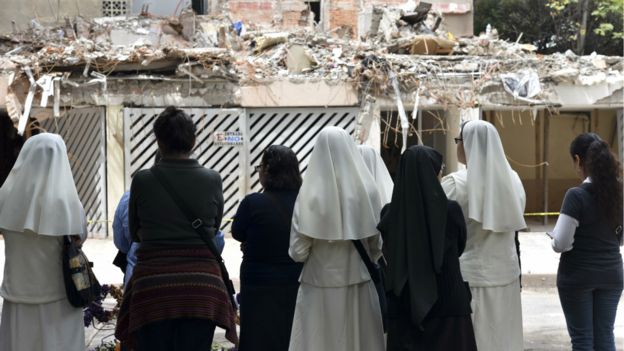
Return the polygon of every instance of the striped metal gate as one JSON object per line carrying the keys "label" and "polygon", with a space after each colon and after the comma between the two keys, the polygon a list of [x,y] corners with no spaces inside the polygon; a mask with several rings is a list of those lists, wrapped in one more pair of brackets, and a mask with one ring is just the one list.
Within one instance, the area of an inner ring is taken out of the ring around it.
{"label": "striped metal gate", "polygon": [[104,108],[97,108],[72,109],[59,118],[50,118],[41,122],[41,127],[48,132],[59,134],[63,137],[67,146],[70,163],[77,190],[87,216],[89,237],[105,238],[108,234],[106,191],[106,165],[105,112]]}
{"label": "striped metal gate", "polygon": [[[196,146],[193,152],[192,157],[197,159],[202,165],[218,172],[222,176],[225,205],[224,210],[224,218],[232,218],[244,193],[245,185],[245,176],[240,165],[245,163],[244,146],[224,146],[216,145],[213,141],[212,134],[216,131],[239,132],[243,133],[245,129],[246,118],[242,109],[206,109],[192,108],[183,110],[193,119],[197,127]],[[126,186],[128,189],[132,178],[139,170],[151,167],[157,150],[157,146],[153,131],[153,123],[163,108],[125,108],[124,116]],[[230,221],[225,220],[222,226],[222,230],[229,230]]]}
{"label": "striped metal gate", "polygon": [[[317,135],[326,126],[338,126],[347,130],[350,134],[354,133],[358,108],[326,108],[240,109],[196,109],[184,109],[196,123],[198,129],[197,136],[197,144],[192,156],[204,166],[219,172],[222,178],[225,203],[224,218],[231,219],[234,215],[240,201],[248,192],[262,190],[254,166],[259,164],[262,153],[266,147],[275,144],[285,145],[294,150],[300,161],[301,171],[305,172]],[[142,169],[151,167],[157,148],[151,126],[163,108],[128,108],[124,110],[126,186],[129,187],[132,176]],[[233,132],[241,132],[244,142],[239,146],[219,146],[212,141],[214,131]],[[229,231],[230,221],[223,222],[222,230]]]}
{"label": "striped metal gate", "polygon": [[270,145],[277,144],[289,147],[296,153],[299,160],[301,172],[305,173],[314,144],[319,133],[325,126],[338,126],[343,128],[353,136],[355,128],[358,108],[345,107],[343,108],[293,108],[271,109],[248,109],[247,113],[249,117],[249,162],[247,170],[249,177],[250,190],[255,192],[261,190],[258,175],[254,166],[259,165],[263,151]]}

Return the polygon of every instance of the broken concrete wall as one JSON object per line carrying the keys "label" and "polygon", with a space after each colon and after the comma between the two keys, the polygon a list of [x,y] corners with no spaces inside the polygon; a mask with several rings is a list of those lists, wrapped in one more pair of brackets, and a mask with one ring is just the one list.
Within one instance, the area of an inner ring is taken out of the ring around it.
{"label": "broken concrete wall", "polygon": [[[102,0],[82,0],[78,1],[62,0],[58,1],[36,0],[26,2],[19,0],[3,0],[4,12],[0,13],[0,34],[12,31],[11,21],[15,21],[18,29],[22,30],[29,26],[31,19],[36,19],[43,23],[49,23],[78,15],[86,17],[98,17],[102,15]],[[266,25],[276,24],[290,29],[302,25],[301,19],[308,7],[304,0],[231,0],[226,3],[218,2],[218,7],[222,7],[229,12],[233,21],[241,20]],[[415,1],[395,0],[386,1],[378,0],[321,0],[321,29],[329,31],[342,29],[341,34],[351,34],[356,37],[363,26],[368,26],[367,20],[374,6],[404,6],[408,8],[415,7]],[[440,0],[429,0],[433,5],[433,11],[439,11],[444,15],[448,30],[458,36],[472,34],[472,5],[470,0],[455,0],[451,2]],[[140,13],[142,6],[149,3],[149,12],[154,15],[167,16],[178,15],[181,10],[191,5],[191,0],[165,2],[161,1],[133,0],[130,13],[135,14]],[[217,2],[209,2],[211,9]]]}
{"label": "broken concrete wall", "polygon": [[358,33],[357,22],[360,4],[360,1],[354,0],[333,0],[328,2],[328,12],[327,17],[324,21],[328,23],[329,27],[329,30],[333,30],[340,29],[342,34],[353,38]]}
{"label": "broken concrete wall", "polygon": [[102,0],[58,0],[54,1],[44,0],[31,0],[27,1],[21,0],[2,0],[2,11],[0,11],[0,34],[8,33],[13,31],[12,21],[14,21],[18,30],[23,30],[29,27],[32,20],[34,19],[43,24],[64,21],[64,17],[72,17],[80,15],[86,17],[98,17],[102,16]]}
{"label": "broken concrete wall", "polygon": [[353,85],[345,82],[337,84],[335,83],[329,84],[325,81],[311,82],[304,84],[298,84],[287,81],[276,81],[266,85],[261,85],[245,86],[241,87],[241,94],[240,105],[246,107],[298,107],[305,106],[316,107],[339,106],[354,106],[358,104],[358,99],[357,92]]}
{"label": "broken concrete wall", "polygon": [[[474,18],[472,0],[428,0],[425,2],[432,3],[431,11],[440,13],[444,18],[444,29],[456,36],[471,36],[473,33],[473,24]],[[368,29],[361,26],[368,26],[372,15],[372,6],[378,6],[400,7],[408,11],[413,10],[416,6],[416,2],[412,0],[392,0],[388,1],[378,0],[363,0],[359,15],[360,28],[358,28],[360,33],[365,33]]]}
{"label": "broken concrete wall", "polygon": [[[328,0],[329,8],[327,15],[329,27],[324,29],[335,30],[342,27],[344,29],[348,28],[354,35],[361,35],[367,31],[361,26],[369,27],[373,6],[382,6],[399,7],[404,8],[407,12],[413,10],[416,6],[416,2],[412,0],[391,0],[387,1],[383,0]],[[441,13],[445,20],[445,29],[457,36],[469,36],[473,34],[473,8],[471,0],[430,0],[426,2],[432,3],[432,10]]]}
{"label": "broken concrete wall", "polygon": [[173,1],[164,1],[142,0],[132,0],[132,14],[137,15],[141,12],[142,7],[145,5],[149,5],[149,13],[160,16],[175,16],[179,15],[182,10],[191,6],[192,2],[191,0]]}
{"label": "broken concrete wall", "polygon": [[[379,0],[330,0],[328,3],[329,11],[324,15],[329,17],[327,21],[329,25],[329,30],[335,30],[339,28],[348,28],[353,34],[361,36],[367,29],[370,23],[373,6],[381,6],[398,7],[403,8],[407,11],[411,11],[416,7],[416,3],[412,0],[391,0],[387,1]],[[432,11],[439,12],[444,17],[445,29],[457,36],[471,36],[473,33],[473,8],[471,0],[456,0],[452,1],[444,0],[430,0],[426,2],[432,3]]]}
{"label": "broken concrete wall", "polygon": [[[320,29],[335,32],[339,35],[356,37],[364,34],[370,25],[372,10],[373,6],[388,6],[405,8],[406,11],[412,11],[416,6],[416,2],[409,0],[320,0],[321,4]],[[232,19],[236,21],[240,20],[266,25],[275,24],[287,28],[297,27],[302,25],[307,25],[306,21],[302,21],[308,6],[304,0],[230,0],[227,5]],[[453,2],[440,0],[429,0],[433,4],[432,11],[438,11],[444,16],[447,30],[457,36],[465,36],[472,35],[473,23],[472,0],[454,0]]]}
{"label": "broken concrete wall", "polygon": [[301,22],[303,16],[307,19],[307,13],[308,7],[304,1],[298,0],[276,0],[275,14],[274,16],[276,20],[280,21],[283,26],[287,28],[292,28],[297,27],[301,25],[305,26],[309,24],[309,21],[305,21]]}
{"label": "broken concrete wall", "polygon": [[196,106],[240,106],[240,93],[238,84],[226,81],[206,81],[201,84],[191,81],[182,79],[159,81],[160,80],[119,79],[107,81],[107,91],[103,92],[102,87],[96,85],[76,87],[64,86],[61,96],[61,104],[65,106],[92,105],[98,106],[115,105],[136,105],[148,107],[156,107],[172,105],[183,107]]}
{"label": "broken concrete wall", "polygon": [[456,36],[472,36],[474,32],[473,25],[474,20],[473,1],[471,0],[430,0],[429,2],[433,4],[432,10],[441,12],[444,17],[444,21],[446,30],[452,33]]}

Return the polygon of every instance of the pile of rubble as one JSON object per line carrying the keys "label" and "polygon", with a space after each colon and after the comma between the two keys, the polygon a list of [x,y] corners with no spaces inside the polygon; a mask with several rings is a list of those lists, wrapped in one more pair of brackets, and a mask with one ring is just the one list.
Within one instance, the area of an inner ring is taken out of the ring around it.
{"label": "pile of rubble", "polygon": [[260,30],[252,25],[234,22],[225,15],[218,17],[196,16],[190,11],[184,11],[177,18],[155,18],[146,14],[134,17],[99,18],[91,20],[79,17],[54,27],[44,27],[33,19],[28,30],[0,37],[0,55],[22,67],[30,67],[35,73],[52,71],[92,70],[107,75],[114,72],[141,71],[165,71],[181,61],[200,63],[205,69],[215,71],[213,76],[239,77],[244,81],[259,81],[290,76],[295,79],[305,76],[309,78],[346,79],[353,78],[353,72],[360,59],[372,51],[378,54],[437,55],[503,55],[514,51],[517,46],[492,38],[458,39],[445,30],[441,14],[431,11],[431,4],[422,2],[413,10],[385,7],[373,7],[369,30],[363,38],[354,39],[337,37],[336,33],[322,33],[310,26],[287,32]]}
{"label": "pile of rubble", "polygon": [[571,53],[544,56],[536,54],[534,45],[500,40],[494,28],[488,27],[481,36],[458,38],[446,30],[442,15],[432,9],[432,4],[421,2],[413,8],[374,7],[365,36],[353,39],[346,33],[322,33],[310,23],[303,23],[299,29],[286,31],[272,28],[260,28],[252,24],[232,21],[228,16],[197,16],[190,10],[184,10],[178,18],[156,18],[145,13],[135,17],[100,18],[89,20],[79,17],[54,27],[45,27],[33,20],[28,30],[0,37],[0,72],[14,71],[19,78],[37,80],[47,75],[64,81],[96,79],[100,81],[111,75],[125,77],[144,75],[170,76],[198,81],[216,78],[245,84],[259,84],[286,79],[297,81],[324,80],[330,82],[352,82],[366,95],[385,95],[418,90],[438,101],[467,101],[469,97],[448,96],[456,93],[448,86],[469,82],[475,95],[494,80],[500,84],[507,79],[510,87],[536,78],[542,82],[567,82],[590,85],[600,81],[624,79],[624,69],[621,58],[613,58],[597,55],[578,57]]}
{"label": "pile of rubble", "polygon": [[124,18],[99,18],[89,21],[77,16],[72,23],[68,20],[64,26],[44,28],[33,19],[29,31],[0,37],[0,49],[4,49],[3,57],[23,67],[30,67],[34,72],[67,71],[79,70],[86,73],[91,70],[104,74],[121,71],[160,70],[171,69],[170,64],[186,61],[196,61],[207,67],[228,70],[232,59],[229,50],[212,47],[196,48],[188,34],[194,31],[187,27],[195,25],[192,13],[189,21],[185,21],[184,13],[179,19],[155,19],[146,17]]}

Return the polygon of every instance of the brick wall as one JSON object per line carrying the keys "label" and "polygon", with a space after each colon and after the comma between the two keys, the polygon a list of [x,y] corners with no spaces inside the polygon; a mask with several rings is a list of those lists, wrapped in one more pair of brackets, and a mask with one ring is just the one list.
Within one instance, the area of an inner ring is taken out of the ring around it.
{"label": "brick wall", "polygon": [[270,24],[273,19],[275,11],[273,1],[266,1],[258,0],[254,1],[244,0],[231,0],[227,2],[230,15],[233,21],[237,21],[242,20],[246,22],[251,22],[261,24]]}
{"label": "brick wall", "polygon": [[343,27],[350,28],[353,33],[357,33],[357,27],[358,9],[354,8],[347,8],[343,9],[339,8],[337,9],[330,9],[330,29],[333,29]]}

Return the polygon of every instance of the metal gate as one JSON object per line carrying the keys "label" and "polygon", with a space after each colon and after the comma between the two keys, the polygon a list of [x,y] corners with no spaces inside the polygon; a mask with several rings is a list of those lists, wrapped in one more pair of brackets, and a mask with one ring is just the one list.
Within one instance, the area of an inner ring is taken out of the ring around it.
{"label": "metal gate", "polygon": [[275,144],[287,146],[295,152],[300,162],[300,170],[305,173],[314,144],[319,133],[325,126],[336,126],[344,128],[350,134],[354,133],[358,108],[344,107],[346,108],[316,108],[248,109],[247,113],[249,117],[249,163],[247,169],[250,179],[250,191],[259,191],[261,187],[258,176],[254,166],[260,163],[262,152],[269,146]]}
{"label": "metal gate", "polygon": [[[262,153],[266,147],[275,144],[285,145],[294,150],[300,161],[301,171],[305,172],[317,135],[325,126],[340,126],[353,135],[355,127],[358,108],[337,108],[253,109],[197,109],[184,109],[197,125],[197,144],[192,156],[204,166],[219,172],[223,180],[223,188],[225,204],[222,230],[229,231],[230,220],[234,215],[240,201],[248,192],[261,190],[258,175],[253,166],[259,164]],[[162,108],[128,108],[124,110],[126,187],[130,184],[132,176],[142,169],[151,167],[157,150],[157,145],[151,128]],[[226,146],[216,145],[213,141],[214,131],[231,132],[240,132],[243,137],[243,144],[238,146]]]}
{"label": "metal gate", "polygon": [[51,133],[60,134],[66,142],[71,167],[78,194],[85,210],[88,223],[88,232],[91,237],[105,238],[108,234],[106,191],[106,163],[105,150],[106,146],[105,135],[105,112],[104,108],[71,109],[62,117],[55,119],[46,119],[41,124],[42,128]]}
{"label": "metal gate", "polygon": [[[243,133],[245,128],[244,110],[238,109],[196,109],[183,109],[193,120],[197,126],[196,145],[191,156],[197,159],[201,165],[216,171],[221,175],[223,182],[224,204],[224,219],[232,218],[244,193],[245,186],[244,167],[238,166],[245,163],[245,154],[242,146],[226,146],[216,145],[213,141],[212,134],[216,131],[239,132]],[[139,170],[151,167],[157,150],[157,146],[153,131],[153,123],[163,108],[124,108],[126,186],[128,189],[132,178]],[[230,221],[225,220],[222,225],[222,230],[229,230]]]}

